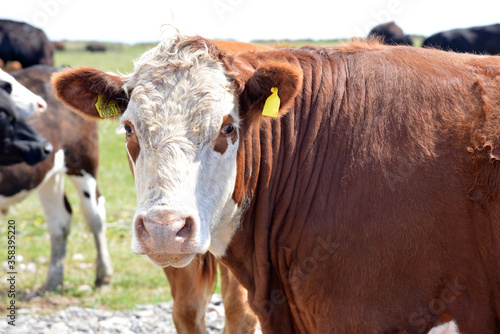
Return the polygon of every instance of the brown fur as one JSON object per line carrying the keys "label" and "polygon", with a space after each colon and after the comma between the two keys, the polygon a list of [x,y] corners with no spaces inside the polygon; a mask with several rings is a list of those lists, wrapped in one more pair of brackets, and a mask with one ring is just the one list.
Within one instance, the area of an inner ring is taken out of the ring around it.
{"label": "brown fur", "polygon": [[[70,175],[81,175],[81,169],[95,177],[96,177],[99,158],[98,149],[98,134],[96,122],[89,122],[76,115],[68,114],[67,110],[55,96],[49,84],[51,75],[58,73],[55,68],[48,66],[36,66],[15,74],[14,77],[22,84],[27,87],[36,94],[41,95],[50,107],[46,115],[45,112],[34,120],[34,125],[54,146],[53,154],[63,147],[65,151],[67,168]],[[47,161],[47,170],[51,168],[52,161]],[[47,160],[53,160],[52,157]],[[74,131],[78,128],[78,132]]]}
{"label": "brown fur", "polygon": [[204,255],[198,255],[193,262],[183,269],[173,268],[163,268],[170,283],[172,296],[175,300],[174,304],[173,317],[177,332],[181,334],[206,334],[205,317],[205,311],[216,282],[217,265],[219,264],[221,275],[221,287],[226,317],[224,333],[255,333],[258,321],[246,302],[241,302],[248,300],[246,291],[225,266],[219,263],[212,254],[208,253]]}
{"label": "brown fur", "polygon": [[301,89],[302,77],[302,70],[290,64],[270,61],[266,61],[259,65],[251,77],[246,84],[240,98],[240,102],[243,110],[251,109],[244,116],[249,122],[251,117],[256,117],[260,118],[265,101],[271,94],[271,87],[277,87],[280,100],[280,115],[284,115],[288,111],[288,107],[293,101]]}
{"label": "brown fur", "polygon": [[118,103],[123,113],[128,103],[128,98],[122,88],[125,81],[123,77],[106,74],[102,71],[89,67],[82,67],[75,69],[71,69],[53,74],[52,82],[55,89],[57,98],[62,101],[73,110],[82,115],[91,119],[101,118],[95,106],[97,101],[98,95],[102,94],[110,100],[114,100]]}
{"label": "brown fur", "polygon": [[221,277],[221,291],[226,315],[233,315],[229,317],[226,316],[224,333],[255,333],[258,321],[257,316],[252,311],[249,304],[246,302],[248,298],[246,289],[239,283],[231,272],[226,266],[219,262]]}
{"label": "brown fur", "polygon": [[[463,333],[497,333],[500,329],[500,235],[498,194],[499,168],[494,150],[499,144],[500,93],[498,76],[500,61],[496,58],[466,56],[406,47],[388,47],[357,42],[353,45],[330,48],[308,48],[240,54],[224,61],[233,64],[228,69],[234,72],[236,63],[245,73],[269,61],[299,65],[303,74],[302,88],[287,114],[276,120],[262,117],[259,122],[246,118],[242,125],[235,198],[240,202],[250,202],[241,226],[236,233],[224,261],[249,291],[249,301],[258,315],[264,332],[385,333],[403,331],[410,333],[424,332],[448,319],[454,319]],[[240,100],[243,114],[253,110],[243,94]],[[444,307],[436,314],[431,307],[439,301]]]}
{"label": "brown fur", "polygon": [[127,150],[130,155],[129,157],[128,155],[128,160],[130,169],[134,177],[134,173],[133,164],[135,164],[140,152],[140,145],[135,132],[135,128],[133,124],[129,122],[126,122],[125,125],[127,125],[131,127],[133,132],[131,134],[127,133],[126,134],[126,144]]}
{"label": "brown fur", "polygon": [[244,43],[236,41],[215,40],[211,40],[211,42],[215,44],[218,48],[224,50],[229,53],[233,53],[232,54],[244,51],[261,51],[271,49],[271,47],[270,46],[255,44]]}
{"label": "brown fur", "polygon": [[219,153],[224,154],[228,146],[228,144],[227,137],[231,138],[231,142],[234,144],[238,138],[237,137],[237,132],[236,128],[235,128],[233,132],[229,134],[223,133],[222,132],[224,128],[225,127],[230,124],[235,124],[234,126],[236,127],[235,120],[233,118],[231,115],[227,115],[224,119],[222,123],[220,133],[214,144],[214,150]]}
{"label": "brown fur", "polygon": [[205,255],[197,255],[193,262],[185,268],[180,269],[167,267],[163,269],[167,277],[170,284],[172,297],[175,299],[173,314],[173,319],[178,333],[206,333],[205,318],[205,309],[209,301],[214,287],[217,268],[217,263],[214,257],[210,253]]}

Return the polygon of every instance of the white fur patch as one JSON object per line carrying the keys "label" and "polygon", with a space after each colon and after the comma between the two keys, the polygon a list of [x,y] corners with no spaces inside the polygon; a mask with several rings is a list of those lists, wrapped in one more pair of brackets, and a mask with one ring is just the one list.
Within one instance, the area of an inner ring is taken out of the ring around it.
{"label": "white fur patch", "polygon": [[71,175],[70,178],[76,188],[79,195],[81,208],[82,212],[89,227],[95,238],[97,250],[97,278],[100,279],[110,276],[113,271],[111,263],[111,260],[107,246],[106,237],[106,221],[105,198],[102,196],[97,197],[97,183],[95,178],[89,173],[81,169],[82,176]]}
{"label": "white fur patch", "polygon": [[455,321],[450,321],[450,322],[442,324],[438,326],[432,328],[428,333],[429,334],[460,334],[459,329]]}
{"label": "white fur patch", "polygon": [[[85,217],[90,216],[97,214],[101,220],[104,220],[106,215],[105,208],[105,198],[102,196],[96,197],[97,183],[95,178],[89,173],[83,170],[79,172],[83,175],[81,176],[71,175],[70,178],[73,182],[80,196],[80,200],[82,201],[82,209]],[[85,191],[89,197],[83,196],[82,195]]]}

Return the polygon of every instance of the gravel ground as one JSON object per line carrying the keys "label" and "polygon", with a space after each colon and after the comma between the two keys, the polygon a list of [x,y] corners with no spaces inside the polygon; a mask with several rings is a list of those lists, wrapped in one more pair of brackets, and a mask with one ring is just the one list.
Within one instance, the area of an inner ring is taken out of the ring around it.
{"label": "gravel ground", "polygon": [[[0,319],[0,333],[47,334],[83,333],[88,334],[98,333],[107,334],[130,334],[134,333],[155,334],[161,333],[165,334],[176,333],[172,318],[172,301],[151,305],[140,305],[132,310],[120,311],[111,311],[77,307],[72,306],[48,315],[42,315],[32,314],[30,310],[20,308],[16,314],[15,327],[8,325],[6,316]],[[214,294],[207,308],[206,316],[207,334],[223,333],[225,315],[221,295]],[[259,328],[256,333],[261,333]]]}

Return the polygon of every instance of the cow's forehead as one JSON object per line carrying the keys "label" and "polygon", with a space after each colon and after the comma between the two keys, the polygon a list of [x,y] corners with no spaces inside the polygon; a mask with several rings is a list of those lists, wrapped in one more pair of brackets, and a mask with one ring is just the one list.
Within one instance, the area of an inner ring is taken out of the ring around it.
{"label": "cow's forehead", "polygon": [[205,49],[184,47],[173,53],[171,41],[164,41],[155,48],[145,53],[135,64],[134,72],[128,81],[125,88],[130,94],[130,102],[129,107],[124,115],[124,119],[132,118],[152,136],[159,130],[171,126],[175,128],[178,135],[197,136],[201,138],[211,137],[213,131],[220,123],[221,119],[228,114],[234,114],[236,104],[233,84],[231,79],[222,65],[212,58]]}

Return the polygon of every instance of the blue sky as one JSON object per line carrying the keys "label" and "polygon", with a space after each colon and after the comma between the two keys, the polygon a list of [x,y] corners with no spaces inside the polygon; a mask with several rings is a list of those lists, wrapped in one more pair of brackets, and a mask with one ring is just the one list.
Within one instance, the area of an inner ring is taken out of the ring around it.
{"label": "blue sky", "polygon": [[500,0],[453,1],[445,0],[371,0],[330,1],[308,0],[297,1],[265,0],[158,0],[121,1],[89,0],[84,1],[68,0],[32,0],[12,1],[0,0],[6,3],[2,7],[1,18],[25,21],[43,29],[51,40],[83,40],[114,41],[130,43],[158,41],[162,38],[162,25],[172,24],[186,34],[199,34],[205,37],[246,41],[257,39],[328,39],[358,37],[365,36],[375,24],[392,20],[402,27],[405,33],[418,34],[428,36],[439,31],[462,27],[500,23]]}

